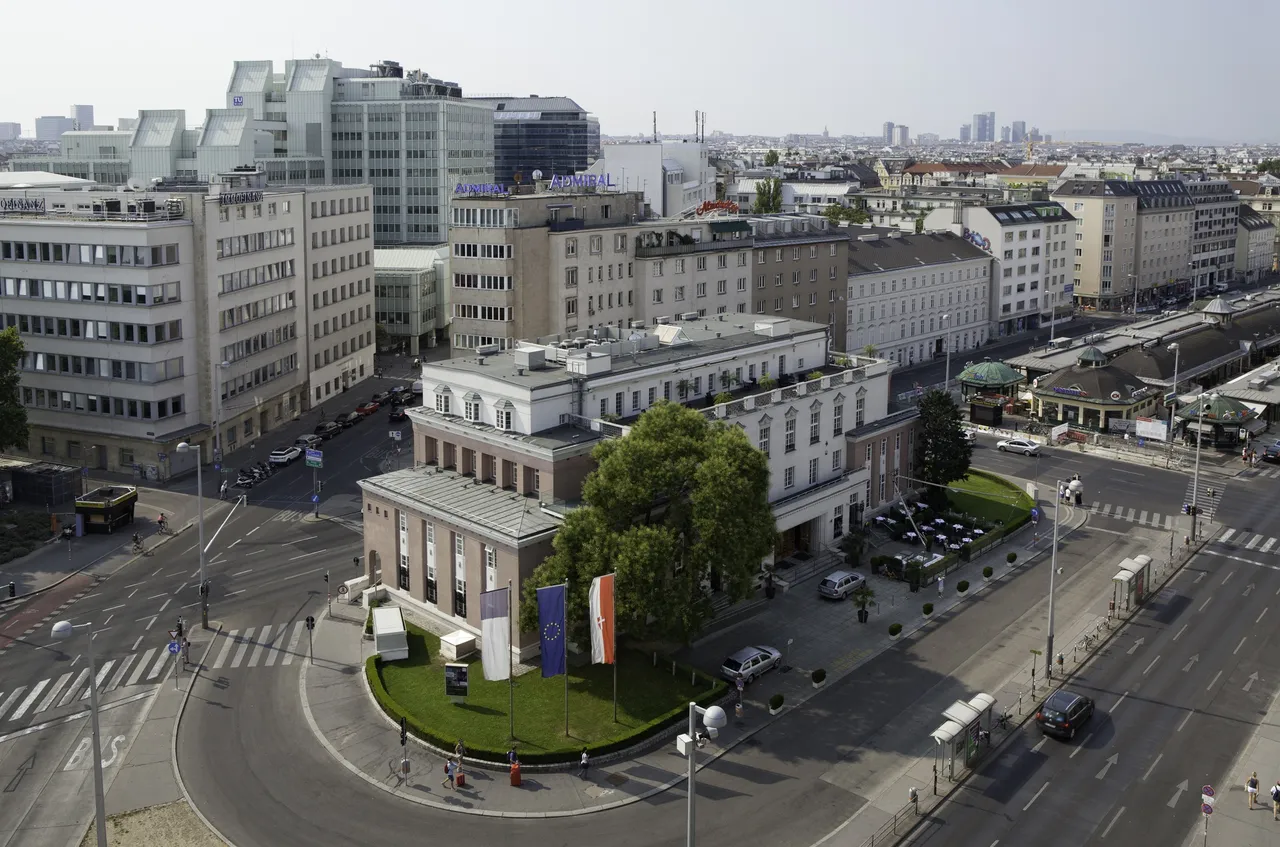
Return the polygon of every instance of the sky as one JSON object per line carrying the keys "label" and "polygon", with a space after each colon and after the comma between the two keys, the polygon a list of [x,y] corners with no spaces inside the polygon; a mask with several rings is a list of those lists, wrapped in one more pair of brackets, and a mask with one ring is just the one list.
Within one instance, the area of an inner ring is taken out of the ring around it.
{"label": "sky", "polygon": [[1199,0],[994,0],[886,2],[815,0],[794,7],[774,0],[605,2],[485,0],[481,2],[306,0],[200,3],[122,0],[110,26],[101,25],[101,0],[60,0],[52,17],[44,3],[9,3],[4,24],[10,35],[0,56],[0,121],[19,121],[30,135],[37,115],[69,114],[70,103],[94,104],[97,124],[113,124],[143,108],[183,108],[190,127],[200,124],[205,108],[225,106],[225,89],[235,59],[285,60],[319,53],[356,68],[387,58],[461,84],[464,94],[569,95],[599,118],[606,136],[650,132],[654,110],[661,133],[692,133],[695,109],[707,112],[706,131],[769,135],[791,133],[878,134],[885,120],[953,138],[975,112],[995,111],[998,128],[1020,119],[1060,138],[1108,134],[1161,140],[1280,141],[1272,98],[1274,73],[1264,35],[1250,45],[1246,33],[1271,33],[1280,28],[1278,0],[1217,0],[1209,17]]}

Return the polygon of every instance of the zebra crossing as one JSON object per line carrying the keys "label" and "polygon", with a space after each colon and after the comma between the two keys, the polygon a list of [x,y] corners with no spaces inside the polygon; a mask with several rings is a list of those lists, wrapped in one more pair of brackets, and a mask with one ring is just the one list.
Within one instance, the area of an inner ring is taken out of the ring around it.
{"label": "zebra crossing", "polygon": [[[11,727],[17,728],[23,721],[36,722],[48,712],[87,701],[91,695],[90,670],[85,667],[78,670],[72,670],[6,691],[0,689],[0,735]],[[91,685],[102,695],[126,687],[158,682],[174,660],[165,647],[157,647],[116,659],[108,659],[100,662]]]}
{"label": "zebra crossing", "polygon": [[1250,476],[1252,478],[1275,479],[1280,477],[1280,466],[1271,465],[1267,466],[1259,465]]}
{"label": "zebra crossing", "polygon": [[269,624],[260,627],[249,627],[243,630],[235,629],[229,631],[224,635],[222,644],[209,665],[210,669],[265,667],[276,665],[290,665],[296,657],[300,657],[299,648],[305,629],[305,622],[300,620],[293,623]]}
{"label": "zebra crossing", "polygon": [[1176,516],[1172,514],[1167,514],[1120,505],[1106,504],[1096,501],[1092,505],[1092,512],[1099,515],[1164,530],[1173,530]]}
{"label": "zebra crossing", "polygon": [[1280,538],[1242,531],[1229,528],[1223,531],[1222,535],[1214,540],[1218,543],[1230,545],[1238,549],[1252,551],[1259,553],[1269,553],[1274,552],[1280,555]]}

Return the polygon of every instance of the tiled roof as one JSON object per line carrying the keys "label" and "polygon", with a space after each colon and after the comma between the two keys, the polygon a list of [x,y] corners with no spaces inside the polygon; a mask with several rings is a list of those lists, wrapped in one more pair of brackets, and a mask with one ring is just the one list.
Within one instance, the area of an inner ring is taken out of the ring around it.
{"label": "tiled roof", "polygon": [[1120,180],[1079,180],[1073,179],[1064,183],[1053,192],[1053,197],[1094,197],[1117,196],[1134,196],[1131,183]]}

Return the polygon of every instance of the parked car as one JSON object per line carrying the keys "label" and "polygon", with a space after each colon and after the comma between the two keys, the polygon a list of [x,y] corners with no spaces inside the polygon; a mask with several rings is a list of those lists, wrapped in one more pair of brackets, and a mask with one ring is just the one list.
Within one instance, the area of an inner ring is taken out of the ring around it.
{"label": "parked car", "polygon": [[389,422],[401,422],[408,419],[407,413],[403,408],[395,407],[389,414]]}
{"label": "parked car", "polygon": [[295,439],[295,445],[305,451],[307,449],[318,449],[322,444],[324,439],[318,435],[305,435]]}
{"label": "parked car", "polygon": [[1086,723],[1094,715],[1095,703],[1091,698],[1063,689],[1059,689],[1050,695],[1035,716],[1036,722],[1044,734],[1055,735],[1069,740],[1074,738],[1077,728]]}
{"label": "parked car", "polygon": [[364,419],[364,415],[358,412],[353,411],[340,416],[335,421],[345,429],[354,425]]}
{"label": "parked car", "polygon": [[273,465],[287,465],[300,458],[303,454],[303,450],[295,444],[290,446],[277,449],[271,452],[269,456],[269,463]]}
{"label": "parked car", "polygon": [[745,684],[749,684],[755,679],[779,665],[781,660],[781,654],[777,649],[766,646],[754,646],[742,648],[724,660],[721,670],[722,676],[732,682],[742,679]]}
{"label": "parked car", "polygon": [[1264,447],[1262,454],[1262,458],[1266,461],[1275,462],[1280,461],[1280,440]]}
{"label": "parked car", "polygon": [[381,404],[387,402],[393,393],[392,391],[385,391],[373,394],[371,399],[374,404]]}
{"label": "parked car", "polygon": [[355,411],[363,416],[368,416],[375,412],[380,408],[381,404],[379,401],[373,400],[365,403],[357,407]]}
{"label": "parked car", "polygon": [[817,587],[821,596],[842,600],[847,599],[853,592],[866,583],[865,577],[855,572],[838,570],[825,577]]}
{"label": "parked car", "polygon": [[329,421],[319,424],[312,432],[324,440],[331,439],[343,431],[342,426],[334,421]]}
{"label": "parked car", "polygon": [[1018,452],[1028,456],[1037,455],[1040,451],[1040,445],[1027,439],[1016,438],[1002,440],[998,442],[997,447],[1001,452]]}

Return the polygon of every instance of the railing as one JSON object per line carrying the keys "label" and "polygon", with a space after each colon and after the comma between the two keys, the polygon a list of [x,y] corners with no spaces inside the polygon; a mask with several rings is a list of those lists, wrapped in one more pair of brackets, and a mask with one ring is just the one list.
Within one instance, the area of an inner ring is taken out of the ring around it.
{"label": "railing", "polygon": [[908,834],[919,818],[918,802],[908,802],[867,839],[863,842],[862,847],[874,847],[896,843],[899,837]]}
{"label": "railing", "polygon": [[165,208],[159,208],[153,212],[115,212],[65,209],[50,209],[46,212],[20,213],[6,213],[2,218],[9,221],[18,218],[51,218],[105,221],[142,222],[157,222],[183,220],[185,215],[179,210],[171,211]]}
{"label": "railing", "polygon": [[585,219],[579,218],[570,218],[568,219],[550,221],[548,225],[551,232],[555,233],[581,230],[585,228]]}
{"label": "railing", "polygon": [[753,245],[752,239],[743,239],[735,241],[722,241],[696,242],[688,244],[661,245],[645,246],[637,244],[635,254],[637,258],[651,258],[684,255],[717,250],[742,249],[751,249]]}

